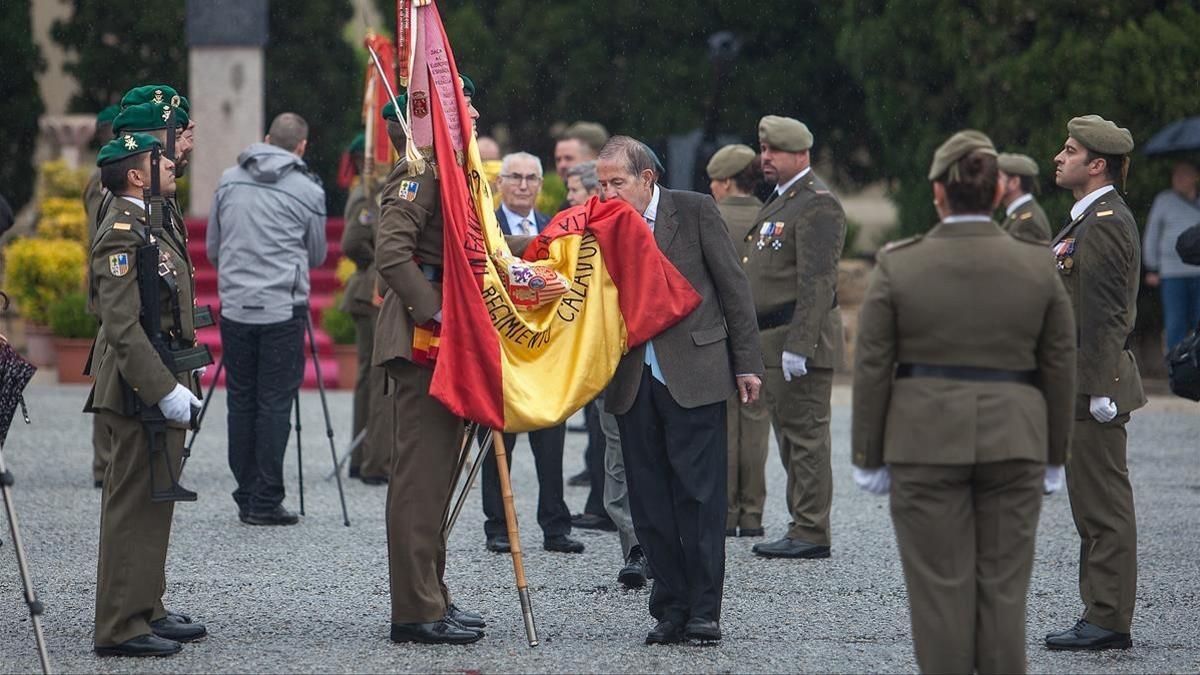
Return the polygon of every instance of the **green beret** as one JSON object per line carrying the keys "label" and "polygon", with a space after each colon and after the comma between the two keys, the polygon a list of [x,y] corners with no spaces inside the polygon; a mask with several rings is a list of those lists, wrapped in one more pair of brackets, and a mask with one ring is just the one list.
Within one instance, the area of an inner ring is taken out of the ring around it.
{"label": "green beret", "polygon": [[101,166],[143,153],[151,151],[155,147],[162,147],[160,141],[151,135],[143,133],[125,133],[116,137],[101,147],[97,159],[97,166]]}
{"label": "green beret", "polygon": [[190,105],[186,98],[180,95],[173,87],[163,84],[152,84],[136,87],[130,90],[122,97],[120,105],[121,109],[144,103],[168,104],[182,109],[186,112],[190,111]]}
{"label": "green beret", "polygon": [[96,125],[107,124],[111,124],[115,119],[122,109],[117,105],[111,105],[101,110],[97,115],[96,120]]}
{"label": "green beret", "polygon": [[463,91],[464,95],[473,97],[476,93],[476,88],[474,82],[466,75],[460,72],[459,76],[462,83]]}
{"label": "green beret", "polygon": [[800,152],[810,149],[813,144],[813,135],[805,124],[793,118],[769,115],[760,120],[758,129],[760,141],[785,152]]}
{"label": "green beret", "polygon": [[747,168],[755,159],[756,153],[752,148],[743,144],[733,144],[724,146],[717,151],[708,162],[706,171],[710,178],[716,180],[723,180],[734,177]]}
{"label": "green beret", "polygon": [[956,133],[939,146],[934,155],[928,177],[932,181],[938,179],[949,170],[946,182],[953,183],[958,181],[957,162],[962,158],[973,152],[980,152],[993,156],[998,156],[991,139],[981,132],[974,130],[964,130]]}
{"label": "green beret", "polygon": [[[385,104],[381,111],[381,117],[385,120],[389,120],[399,122],[396,106],[390,101]],[[396,96],[396,101],[401,107],[405,107],[407,103],[407,92],[402,92]]]}
{"label": "green beret", "polygon": [[179,108],[174,108],[168,104],[144,103],[131,106],[123,110],[113,122],[113,130],[115,134],[127,131],[152,131],[167,128],[167,121],[171,110],[175,113],[177,128],[186,128],[189,123],[189,118],[186,112]]}
{"label": "green beret", "polygon": [[365,133],[360,131],[347,146],[346,151],[350,153],[362,153],[365,149]]}
{"label": "green beret", "polygon": [[606,128],[599,123],[584,121],[578,121],[568,127],[561,137],[563,139],[576,139],[589,146],[597,153],[609,139],[609,134]]}
{"label": "green beret", "polygon": [[998,156],[998,166],[1000,170],[1009,175],[1033,177],[1038,175],[1039,171],[1038,165],[1031,157],[1022,154],[1008,153],[1000,153]]}
{"label": "green beret", "polygon": [[1113,122],[1106,120],[1097,115],[1088,115],[1071,119],[1067,126],[1069,136],[1075,139],[1086,148],[1094,152],[1107,155],[1126,155],[1134,149],[1134,143],[1130,131],[1126,128],[1117,127]]}

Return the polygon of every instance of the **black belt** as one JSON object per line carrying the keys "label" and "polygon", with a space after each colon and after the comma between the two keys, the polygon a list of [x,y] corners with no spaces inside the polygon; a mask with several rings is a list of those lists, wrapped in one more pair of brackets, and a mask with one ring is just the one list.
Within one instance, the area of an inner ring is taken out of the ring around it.
{"label": "black belt", "polygon": [[895,375],[897,379],[914,377],[937,378],[959,380],[989,382],[1012,382],[1030,385],[1035,385],[1037,378],[1037,370],[1019,371],[972,367],[913,364],[904,363],[898,365]]}
{"label": "black belt", "polygon": [[[790,324],[793,318],[795,309],[795,301],[785,306],[771,311],[757,315],[758,327],[760,331]],[[830,310],[838,307],[838,299],[835,292]]]}
{"label": "black belt", "polygon": [[441,283],[443,278],[443,268],[439,266],[435,266],[427,264],[420,264],[420,267],[425,277],[432,283]]}

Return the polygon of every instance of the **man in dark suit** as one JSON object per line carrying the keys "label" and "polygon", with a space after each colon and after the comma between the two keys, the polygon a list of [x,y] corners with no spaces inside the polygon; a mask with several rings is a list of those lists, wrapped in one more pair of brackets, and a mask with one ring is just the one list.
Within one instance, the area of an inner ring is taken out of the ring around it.
{"label": "man in dark suit", "polygon": [[[544,533],[544,550],[569,553],[583,553],[583,543],[570,537],[571,516],[564,500],[562,467],[565,436],[565,424],[546,429],[530,432],[528,438],[533,453],[539,485],[537,520]],[[502,205],[496,210],[496,218],[505,235],[535,235],[541,232],[551,220],[548,216],[537,211],[534,207],[544,177],[540,159],[528,153],[518,152],[503,157],[499,184]],[[482,493],[483,508],[486,518],[484,527],[488,549],[495,552],[508,552],[510,548],[495,458],[491,452],[484,459]],[[505,434],[505,444],[509,452],[506,456],[510,464],[517,435]]]}
{"label": "man in dark suit", "polygon": [[646,638],[647,645],[679,642],[686,639],[707,642],[720,640],[719,618],[724,580],[726,491],[726,400],[736,390],[746,403],[757,399],[764,370],[750,288],[715,202],[707,195],[660,187],[654,157],[642,142],[619,135],[606,144],[598,157],[598,176],[605,199],[623,199],[644,216],[660,249],[702,297],[701,304],[679,323],[623,356],[605,396],[607,410],[617,415],[635,531],[655,576],[648,609],[658,623]]}

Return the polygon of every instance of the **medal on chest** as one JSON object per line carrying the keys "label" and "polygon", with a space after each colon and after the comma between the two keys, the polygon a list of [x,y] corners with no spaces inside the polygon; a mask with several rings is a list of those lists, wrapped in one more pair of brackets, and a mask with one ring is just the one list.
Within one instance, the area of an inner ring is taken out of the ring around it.
{"label": "medal on chest", "polygon": [[785,223],[782,221],[764,221],[760,228],[760,235],[756,244],[757,250],[762,250],[769,247],[774,250],[780,250],[783,245],[782,239]]}
{"label": "medal on chest", "polygon": [[1053,247],[1056,263],[1056,268],[1063,274],[1070,274],[1074,266],[1075,238],[1065,238],[1059,242]]}

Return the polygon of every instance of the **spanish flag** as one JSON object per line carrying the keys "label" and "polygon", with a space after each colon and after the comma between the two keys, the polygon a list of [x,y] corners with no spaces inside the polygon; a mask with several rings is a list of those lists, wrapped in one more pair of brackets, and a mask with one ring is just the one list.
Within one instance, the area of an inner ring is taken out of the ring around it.
{"label": "spanish flag", "polygon": [[[438,169],[444,225],[443,314],[430,393],[459,416],[508,432],[530,431],[557,425],[604,390],[623,354],[686,317],[700,302],[699,295],[658,249],[644,218],[625,202],[592,200],[559,214],[518,259],[512,255],[498,225],[454,59],[434,3],[412,8],[417,31],[409,101],[413,140],[419,148],[428,128]],[[428,100],[428,115],[411,117],[413,98]]]}

